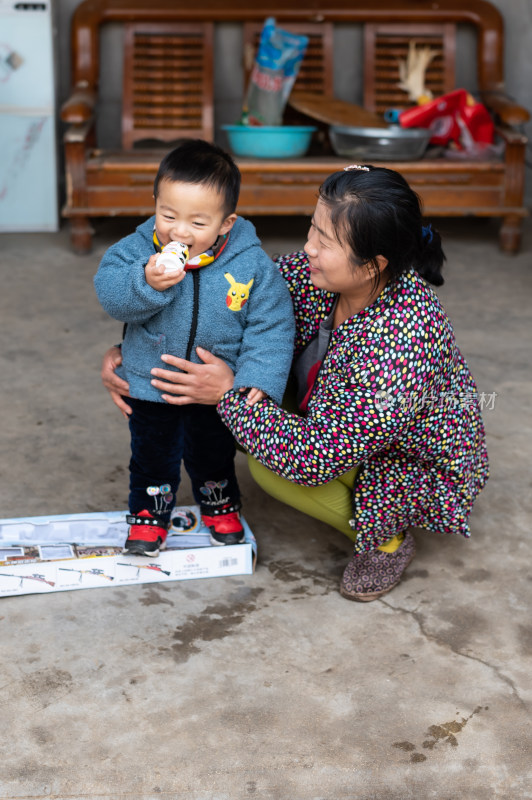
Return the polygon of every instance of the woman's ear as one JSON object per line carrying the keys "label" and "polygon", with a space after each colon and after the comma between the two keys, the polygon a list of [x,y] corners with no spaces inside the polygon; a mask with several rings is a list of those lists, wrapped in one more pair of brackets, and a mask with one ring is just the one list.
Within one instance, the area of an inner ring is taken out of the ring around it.
{"label": "woman's ear", "polygon": [[375,258],[375,262],[378,268],[379,273],[382,274],[383,272],[387,267],[389,262],[387,261],[389,260],[384,257],[385,256],[379,255]]}
{"label": "woman's ear", "polygon": [[232,213],[224,220],[220,229],[219,234],[222,235],[227,234],[231,230],[235,223],[237,219],[237,213]]}

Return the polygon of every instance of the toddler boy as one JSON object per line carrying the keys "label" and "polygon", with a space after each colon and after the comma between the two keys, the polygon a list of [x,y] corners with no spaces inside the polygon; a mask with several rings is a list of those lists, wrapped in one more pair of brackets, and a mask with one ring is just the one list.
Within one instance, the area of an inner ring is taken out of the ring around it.
{"label": "toddler boy", "polygon": [[[292,305],[286,284],[274,264],[261,247],[252,224],[236,214],[241,177],[234,160],[220,148],[204,140],[182,140],[161,162],[154,184],[155,214],[106,251],[95,277],[95,287],[101,305],[110,316],[126,324],[122,350],[122,365],[116,372],[129,383],[131,451],[128,532],[124,552],[155,557],[164,546],[180,480],[181,460],[191,480],[193,493],[214,545],[236,544],[245,540],[240,515],[240,494],[234,466],[235,446],[231,433],[220,420],[215,406],[199,405],[177,406],[166,403],[152,383],[151,368],[161,365],[160,356],[166,353],[201,363],[195,351],[198,345],[224,360],[235,372],[234,389],[248,388],[254,402],[268,396],[280,404],[293,356],[294,323]],[[156,260],[162,248],[174,240],[188,247],[188,260],[184,271],[166,271]]]}

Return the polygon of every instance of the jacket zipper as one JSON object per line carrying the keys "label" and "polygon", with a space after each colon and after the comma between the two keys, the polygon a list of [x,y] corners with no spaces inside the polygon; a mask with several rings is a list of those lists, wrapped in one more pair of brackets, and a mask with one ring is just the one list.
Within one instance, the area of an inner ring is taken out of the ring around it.
{"label": "jacket zipper", "polygon": [[199,307],[199,292],[200,270],[191,270],[193,281],[193,305],[191,327],[185,357],[188,362],[191,356],[193,346],[197,330]]}

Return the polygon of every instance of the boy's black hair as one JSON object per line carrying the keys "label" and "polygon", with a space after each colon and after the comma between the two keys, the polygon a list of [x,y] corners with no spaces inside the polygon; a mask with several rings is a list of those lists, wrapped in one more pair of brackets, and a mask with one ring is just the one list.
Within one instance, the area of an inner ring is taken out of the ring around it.
{"label": "boy's black hair", "polygon": [[186,183],[199,184],[213,187],[224,197],[224,215],[227,216],[235,211],[238,202],[241,180],[241,175],[239,169],[230,155],[215,144],[201,139],[182,139],[173,150],[166,155],[161,162],[154,183],[154,195],[157,199],[159,185],[162,180],[177,181]]}
{"label": "boy's black hair", "polygon": [[387,272],[390,280],[395,280],[413,266],[424,279],[435,285],[443,284],[441,269],[445,259],[439,233],[429,225],[424,225],[419,198],[401,174],[392,169],[368,166],[334,172],[324,181],[319,191],[319,197],[329,208],[331,221],[339,242],[347,244],[352,252],[354,266],[365,265],[374,272],[376,285],[378,281],[377,256],[381,255],[388,260]]}

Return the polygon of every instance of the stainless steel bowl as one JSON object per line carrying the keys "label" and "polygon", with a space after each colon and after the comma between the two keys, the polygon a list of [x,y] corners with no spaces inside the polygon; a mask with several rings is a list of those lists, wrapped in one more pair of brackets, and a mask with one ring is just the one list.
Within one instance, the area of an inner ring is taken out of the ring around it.
{"label": "stainless steel bowl", "polygon": [[402,128],[398,125],[391,125],[386,128],[356,127],[349,126],[331,125],[329,129],[329,135],[333,149],[337,155],[363,162],[370,162],[374,160],[414,160],[422,157],[426,149],[432,134],[429,129],[421,128]]}

